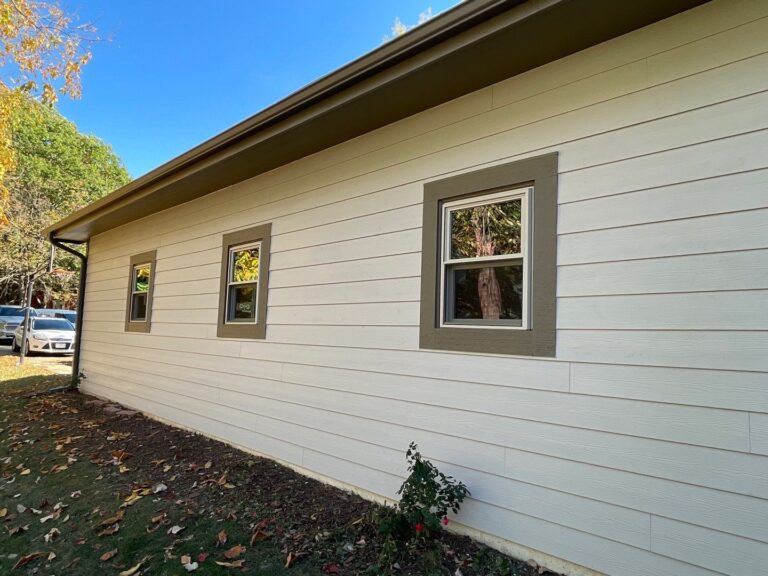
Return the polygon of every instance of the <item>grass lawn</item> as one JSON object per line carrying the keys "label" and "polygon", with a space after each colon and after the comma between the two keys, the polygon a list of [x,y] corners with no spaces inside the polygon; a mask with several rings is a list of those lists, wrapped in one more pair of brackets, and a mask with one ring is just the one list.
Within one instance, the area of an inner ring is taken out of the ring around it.
{"label": "grass lawn", "polygon": [[311,480],[268,460],[254,457],[221,443],[147,419],[139,414],[115,412],[116,408],[75,392],[34,395],[29,394],[66,384],[68,378],[45,373],[45,365],[33,364],[17,369],[14,356],[0,359],[0,574],[110,574],[132,576],[143,574],[222,574],[281,575],[363,574],[532,575],[538,571],[465,538],[445,533],[430,550],[414,550],[386,568],[377,567],[379,538],[373,519],[376,506],[353,495]]}

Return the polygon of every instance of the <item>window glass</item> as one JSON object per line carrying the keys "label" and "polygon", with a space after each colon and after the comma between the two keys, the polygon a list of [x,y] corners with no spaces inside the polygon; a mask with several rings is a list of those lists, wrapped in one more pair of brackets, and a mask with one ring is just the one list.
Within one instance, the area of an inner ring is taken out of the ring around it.
{"label": "window glass", "polygon": [[481,320],[505,320],[521,326],[523,305],[523,269],[522,262],[508,264],[466,267],[458,266],[451,269],[448,276],[447,292],[453,296],[448,300],[447,321]]}
{"label": "window glass", "polygon": [[74,330],[73,325],[67,321],[62,319],[35,319],[32,323],[32,330],[62,330],[69,331]]}
{"label": "window glass", "polygon": [[144,265],[141,265],[134,268],[134,286],[133,288],[134,292],[147,292],[149,288],[150,274],[150,267],[149,263]]}
{"label": "window glass", "polygon": [[522,202],[520,198],[477,206],[450,210],[451,249],[450,249],[451,259],[468,258],[521,253],[521,210]]}
{"label": "window glass", "polygon": [[233,251],[232,265],[230,279],[231,282],[241,282],[258,281],[259,269],[259,256],[260,246],[256,246],[245,249]]}

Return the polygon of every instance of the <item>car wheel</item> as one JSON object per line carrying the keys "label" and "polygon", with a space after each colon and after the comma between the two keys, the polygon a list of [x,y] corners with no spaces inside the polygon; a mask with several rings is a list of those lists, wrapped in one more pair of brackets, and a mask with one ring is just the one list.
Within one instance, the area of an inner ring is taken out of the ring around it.
{"label": "car wheel", "polygon": [[17,344],[15,337],[14,337],[12,341],[12,352],[19,352],[20,349],[18,345]]}
{"label": "car wheel", "polygon": [[24,355],[28,357],[30,356],[30,347],[29,340],[27,340],[25,344],[25,346],[24,351],[25,349]]}

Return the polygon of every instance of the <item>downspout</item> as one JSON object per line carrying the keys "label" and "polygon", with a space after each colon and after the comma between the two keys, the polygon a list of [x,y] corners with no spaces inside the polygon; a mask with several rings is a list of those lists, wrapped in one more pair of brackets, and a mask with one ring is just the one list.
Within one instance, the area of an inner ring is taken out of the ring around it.
{"label": "downspout", "polygon": [[[55,232],[53,230],[49,235],[49,240],[51,244],[79,258],[81,262],[77,304],[77,316],[75,330],[75,340],[76,344],[73,358],[72,373],[70,388],[75,390],[78,386],[80,375],[80,354],[82,338],[81,339],[82,332],[84,308],[86,280],[87,276],[88,260],[87,254],[84,254],[66,245],[54,236]],[[85,242],[70,242],[76,244],[86,244],[87,250],[87,241]]]}

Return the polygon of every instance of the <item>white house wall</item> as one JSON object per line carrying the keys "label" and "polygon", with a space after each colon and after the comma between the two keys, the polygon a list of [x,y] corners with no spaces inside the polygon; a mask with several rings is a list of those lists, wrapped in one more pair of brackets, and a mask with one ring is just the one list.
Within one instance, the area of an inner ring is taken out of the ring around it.
{"label": "white house wall", "polygon": [[[758,575],[768,571],[768,80],[768,1],[719,0],[469,95],[237,185],[95,237],[90,245],[83,342],[84,389],[382,496],[393,497],[405,474],[404,449],[414,439],[440,468],[467,482],[473,495],[457,520],[467,526],[604,573],[631,576]],[[545,359],[418,350],[422,192],[426,181],[551,151],[559,151],[558,296],[557,358]],[[266,341],[218,339],[216,330],[222,234],[271,221],[273,233]],[[158,250],[151,334],[124,333],[126,290],[130,255]]]}

